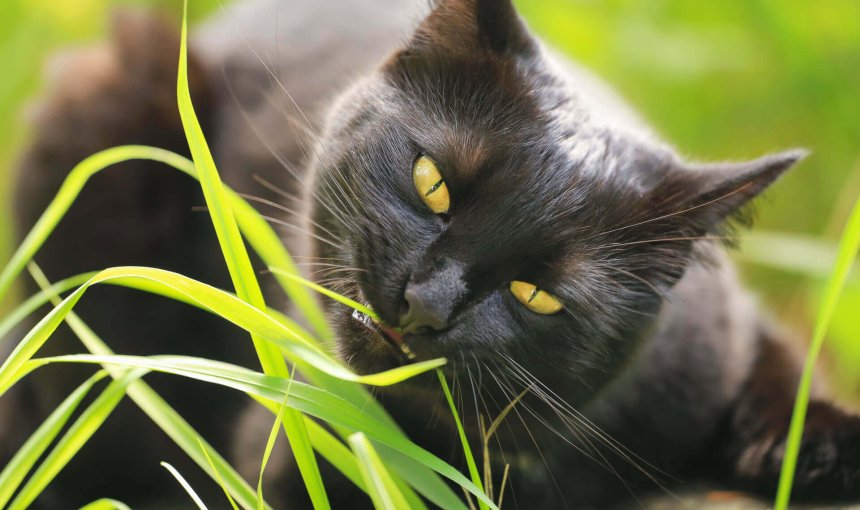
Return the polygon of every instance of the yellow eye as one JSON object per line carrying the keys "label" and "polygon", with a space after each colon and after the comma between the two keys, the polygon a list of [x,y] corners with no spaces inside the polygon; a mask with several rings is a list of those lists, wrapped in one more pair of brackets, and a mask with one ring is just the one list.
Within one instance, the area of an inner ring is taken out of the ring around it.
{"label": "yellow eye", "polygon": [[532,311],[541,314],[549,315],[559,312],[563,307],[562,303],[551,295],[532,284],[520,281],[512,281],[510,285],[510,290],[515,297],[524,305]]}
{"label": "yellow eye", "polygon": [[436,214],[443,214],[448,212],[450,205],[450,197],[448,189],[444,179],[433,161],[425,156],[421,156],[415,163],[413,167],[413,180],[417,191],[426,205]]}

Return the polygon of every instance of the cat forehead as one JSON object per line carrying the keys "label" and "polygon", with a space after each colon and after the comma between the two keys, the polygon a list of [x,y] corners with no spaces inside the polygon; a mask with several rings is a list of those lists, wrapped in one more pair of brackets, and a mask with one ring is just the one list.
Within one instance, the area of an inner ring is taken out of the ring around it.
{"label": "cat forehead", "polygon": [[399,107],[386,109],[397,122],[401,123],[417,145],[452,163],[454,171],[469,176],[493,159],[515,157],[537,161],[548,159],[553,151],[555,163],[566,158],[565,166],[572,170],[607,174],[626,170],[633,155],[629,147],[634,147],[638,158],[647,149],[669,158],[671,150],[660,143],[623,101],[583,70],[569,68],[558,60],[551,51],[542,47],[540,51],[525,58],[483,53],[473,55],[419,54],[398,54],[383,67],[382,72],[393,93],[389,101]]}

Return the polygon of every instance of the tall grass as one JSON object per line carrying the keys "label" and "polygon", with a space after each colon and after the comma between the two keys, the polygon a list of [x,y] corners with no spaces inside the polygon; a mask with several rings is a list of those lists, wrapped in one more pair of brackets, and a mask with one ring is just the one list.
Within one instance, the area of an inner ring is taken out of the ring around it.
{"label": "tall grass", "polygon": [[[322,455],[377,502],[421,508],[425,506],[418,494],[442,508],[465,509],[465,505],[439,476],[454,481],[489,508],[497,508],[481,489],[454,468],[409,440],[361,385],[391,385],[442,365],[446,360],[433,360],[359,377],[324,350],[317,335],[329,335],[321,310],[297,273],[295,264],[267,223],[250,206],[221,183],[189,96],[186,63],[187,24],[184,19],[176,97],[194,162],[160,149],[140,146],[117,147],[91,156],[71,171],[57,195],[0,274],[0,297],[4,295],[50,234],[91,176],[115,163],[140,158],[162,162],[199,179],[236,293],[224,291],[175,273],[146,267],[119,267],[73,277],[51,286],[34,264],[30,270],[43,289],[0,322],[0,330],[8,331],[44,302],[53,300],[55,307],[28,332],[0,367],[0,396],[31,372],[52,363],[89,363],[104,367],[75,391],[45,420],[0,474],[0,507],[14,497],[9,508],[26,508],[92,436],[126,394],[223,488],[229,499],[244,508],[266,508],[261,488],[254,492],[232,467],[140,378],[153,371],[209,382],[246,393],[276,414],[275,427],[284,429],[315,508],[329,508],[326,490],[317,465],[316,454]],[[92,285],[110,284],[155,294],[199,307],[249,331],[263,369],[262,373],[206,359],[163,356],[140,357],[116,355],[72,310]],[[246,239],[267,265],[277,269],[278,281],[315,330],[311,333],[266,306],[244,244]],[[33,357],[64,320],[92,354],[46,358]],[[69,425],[79,406],[100,379],[109,376],[115,380]],[[301,371],[308,383],[296,381],[287,360]],[[90,505],[93,509],[112,505],[112,501],[102,500]],[[307,417],[311,416],[328,424],[337,435]],[[276,435],[274,430],[265,455],[269,454]],[[58,294],[75,289],[62,300]]]}
{"label": "tall grass", "polygon": [[[140,146],[116,147],[91,156],[72,169],[59,192],[0,273],[0,300],[27,266],[42,290],[0,320],[0,338],[48,301],[55,306],[20,340],[0,368],[0,396],[35,370],[54,363],[93,364],[96,372],[73,391],[39,426],[0,473],[0,507],[27,508],[74,457],[126,395],[225,491],[225,499],[235,508],[267,508],[260,482],[270,453],[282,430],[291,446],[306,487],[316,509],[330,507],[316,456],[321,455],[368,495],[375,507],[384,509],[425,508],[424,499],[442,508],[462,510],[467,507],[443,479],[456,483],[477,500],[481,508],[496,509],[486,463],[483,483],[443,375],[439,372],[441,390],[446,395],[459,430],[470,478],[410,440],[363,386],[387,386],[442,366],[446,360],[433,360],[359,377],[320,346],[331,334],[313,292],[373,315],[364,306],[304,280],[274,231],[250,205],[222,184],[189,95],[186,65],[187,22],[183,19],[177,90],[177,101],[193,161],[162,149]],[[163,163],[199,180],[235,292],[218,289],[176,273],[145,267],[118,267],[71,277],[52,285],[31,261],[93,174],[129,159],[146,159]],[[117,355],[73,310],[92,285],[118,285],[133,291],[152,293],[197,307],[247,330],[258,354],[262,372],[198,357]],[[154,371],[218,385],[233,391],[241,391],[272,412],[273,426],[261,463],[261,472],[255,489],[142,379]],[[844,282],[860,244],[860,202],[843,236],[838,261],[825,293],[795,406],[776,507],[787,508],[808,399],[812,368]],[[276,311],[268,309],[248,257],[246,242],[264,261],[313,330],[308,331]],[[37,358],[36,354],[63,321],[74,331],[90,354]],[[98,499],[85,509],[127,508],[122,502]],[[165,465],[201,508],[204,504],[178,472]],[[83,410],[81,406],[105,378],[113,379]],[[485,463],[487,439],[498,424],[494,422],[484,439]]]}

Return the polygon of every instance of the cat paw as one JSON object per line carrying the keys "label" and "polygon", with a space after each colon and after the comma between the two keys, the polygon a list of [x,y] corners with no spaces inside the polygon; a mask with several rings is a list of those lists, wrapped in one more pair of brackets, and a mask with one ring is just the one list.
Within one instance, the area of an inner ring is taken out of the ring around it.
{"label": "cat paw", "polygon": [[[860,501],[860,417],[849,415],[826,403],[813,401],[810,405],[796,466],[792,494],[795,499],[815,501]],[[768,439],[750,447],[750,451],[760,451],[760,464],[754,471],[753,481],[762,482],[771,489],[776,489],[786,451],[787,437],[787,427]]]}

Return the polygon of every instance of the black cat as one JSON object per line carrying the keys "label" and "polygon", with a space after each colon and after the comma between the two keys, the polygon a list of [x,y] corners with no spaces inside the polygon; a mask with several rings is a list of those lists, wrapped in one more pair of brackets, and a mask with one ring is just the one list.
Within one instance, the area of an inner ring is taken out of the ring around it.
{"label": "black cat", "polygon": [[[392,0],[343,2],[241,2],[199,29],[193,41],[195,100],[225,181],[238,190],[273,199],[274,189],[287,191],[290,213],[279,213],[291,252],[314,257],[308,267],[319,281],[373,307],[385,323],[370,329],[344,306],[326,303],[343,359],[361,373],[408,363],[406,351],[420,359],[444,356],[460,391],[466,425],[478,443],[479,415],[490,420],[522,394],[492,444],[493,462],[512,464],[505,508],[573,508],[636,504],[636,497],[696,480],[770,496],[775,491],[798,375],[798,366],[775,327],[738,283],[721,241],[743,207],[804,155],[794,150],[739,164],[686,163],[662,142],[604,85],[533,38],[508,0],[442,0],[411,30],[423,10]],[[37,123],[37,138],[23,161],[17,194],[19,231],[25,232],[56,190],[66,170],[97,149],[125,143],[147,143],[181,151],[185,145],[174,104],[176,39],[148,17],[126,16],[118,21],[113,45],[70,57]],[[96,178],[37,259],[53,278],[116,264],[140,263],[174,269],[227,287],[205,215],[193,215],[189,206],[202,202],[193,182],[155,170],[111,172]],[[114,289],[83,300],[80,313],[120,352],[185,352],[250,364],[253,352],[234,330],[172,304]],[[163,481],[151,453],[180,458],[130,405],[100,438],[150,434],[150,444],[135,440],[128,451],[108,451],[97,441],[68,468],[42,503],[54,507],[112,495],[131,502],[146,502],[157,489],[135,487],[135,480]],[[848,501],[860,499],[860,418],[815,399],[810,407],[794,492],[799,499]],[[425,376],[382,393],[379,398],[412,438],[455,464],[462,456],[434,377]],[[38,419],[60,399],[78,373],[47,372],[0,401],[6,414]],[[171,379],[158,387],[218,445],[228,441],[231,425],[223,406],[194,405],[205,388]],[[253,478],[272,418],[251,409],[239,420],[234,447],[237,464]],[[270,471],[268,498],[277,507],[300,508],[310,503],[284,451]],[[337,474],[328,476],[334,508],[354,508],[367,500]],[[93,470],[130,459],[133,467],[103,473],[104,484],[96,486]],[[75,340],[61,334],[51,348],[68,352]],[[13,451],[21,440],[4,439],[2,445]],[[275,186],[253,183],[256,174]]]}

